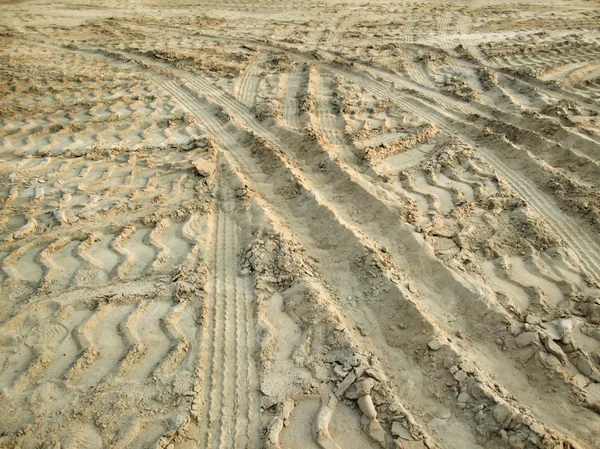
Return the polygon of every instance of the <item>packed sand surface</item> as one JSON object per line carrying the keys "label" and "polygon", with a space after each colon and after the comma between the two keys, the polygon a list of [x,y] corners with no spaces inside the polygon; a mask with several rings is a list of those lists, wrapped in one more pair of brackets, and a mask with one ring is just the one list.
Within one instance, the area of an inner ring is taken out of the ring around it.
{"label": "packed sand surface", "polygon": [[0,13],[0,449],[192,449],[456,449],[489,448],[600,449],[600,1],[501,2],[493,1],[232,1],[179,0],[93,1],[1,0]]}

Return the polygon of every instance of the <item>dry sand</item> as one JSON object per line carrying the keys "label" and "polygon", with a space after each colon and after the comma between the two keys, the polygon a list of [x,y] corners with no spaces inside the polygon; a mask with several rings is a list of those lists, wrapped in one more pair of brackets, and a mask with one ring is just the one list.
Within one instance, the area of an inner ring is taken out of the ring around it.
{"label": "dry sand", "polygon": [[600,2],[397,2],[131,1],[0,1],[0,448],[34,449],[165,448],[341,449],[600,448]]}

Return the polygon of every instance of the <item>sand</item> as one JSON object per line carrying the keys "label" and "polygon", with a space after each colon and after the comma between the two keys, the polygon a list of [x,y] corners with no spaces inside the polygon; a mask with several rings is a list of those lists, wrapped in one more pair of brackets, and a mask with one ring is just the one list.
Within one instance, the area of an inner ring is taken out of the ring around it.
{"label": "sand", "polygon": [[596,1],[549,2],[275,2],[154,0],[78,2],[0,1],[0,448],[329,449],[600,448],[600,4]]}

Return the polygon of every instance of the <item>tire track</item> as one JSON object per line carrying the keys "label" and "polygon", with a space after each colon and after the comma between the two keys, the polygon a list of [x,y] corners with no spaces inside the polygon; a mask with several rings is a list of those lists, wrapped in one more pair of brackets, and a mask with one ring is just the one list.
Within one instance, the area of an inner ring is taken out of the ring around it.
{"label": "tire track", "polygon": [[320,42],[328,31],[329,29],[334,27],[338,19],[334,16],[325,22],[322,27],[317,29],[313,31],[305,41],[305,45],[313,46]]}
{"label": "tire track", "polygon": [[545,219],[548,224],[575,252],[579,257],[583,268],[600,280],[600,246],[597,239],[593,238],[557,207],[550,198],[538,190],[536,186],[527,178],[515,170],[509,168],[488,149],[479,147],[479,151],[482,155],[509,183],[527,202],[537,212]]}
{"label": "tire track", "polygon": [[259,389],[258,377],[253,356],[254,349],[256,346],[256,330],[252,304],[254,303],[252,289],[249,278],[238,277],[237,282],[241,284],[240,289],[242,294],[244,327],[244,337],[242,341],[246,342],[240,354],[241,358],[239,366],[245,366],[245,370],[243,370],[241,375],[245,375],[245,382],[240,387],[240,392],[248,392],[240,396],[241,400],[237,405],[240,411],[240,416],[244,416],[244,410],[246,410],[246,420],[241,420],[246,429],[244,436],[243,425],[238,426],[235,433],[240,435],[236,441],[242,441],[240,447],[258,447],[260,439],[258,432],[256,432],[257,424],[257,418],[260,414],[258,393]]}
{"label": "tire track", "polygon": [[163,237],[163,233],[171,224],[167,218],[158,221],[148,236],[148,243],[156,249],[156,255],[153,261],[148,265],[147,270],[153,272],[160,270],[161,266],[168,262],[173,257],[172,250],[162,241]]}
{"label": "tire track", "polygon": [[[537,212],[549,222],[557,234],[577,252],[582,259],[583,267],[600,280],[600,248],[586,231],[580,228],[578,232],[572,232],[577,228],[571,219],[565,220],[563,225],[558,219],[562,214],[556,206],[548,206],[553,202],[535,187],[533,183],[516,172],[510,172],[502,162],[492,155],[490,150],[472,141],[460,127],[456,128],[457,118],[446,110],[436,110],[422,101],[417,99],[408,100],[381,85],[376,81],[363,77],[352,71],[341,69],[336,69],[349,79],[383,98],[390,99],[409,111],[451,133],[460,135],[464,141],[470,144],[481,152],[482,156],[507,179],[519,194],[523,196]],[[225,107],[238,116],[250,127],[254,129],[268,140],[276,143],[280,147],[284,147],[270,132],[257,123],[251,115],[240,105],[200,77],[195,77],[177,69],[170,69],[193,87],[201,90],[208,98]]]}
{"label": "tire track", "polygon": [[[332,204],[330,195],[336,195],[335,186],[324,186],[317,184],[320,188],[316,189],[310,184],[313,182],[320,182],[314,177],[313,170],[309,167],[305,167],[305,171],[312,180],[310,183],[304,176],[299,175],[298,169],[288,162],[284,162],[284,155],[291,160],[300,159],[307,163],[303,158],[309,157],[293,152],[301,150],[293,148],[289,149],[282,145],[276,137],[270,132],[257,123],[243,107],[222,93],[214,91],[214,86],[205,86],[202,79],[194,77],[188,78],[184,75],[180,76],[192,86],[192,91],[197,89],[208,98],[215,101],[219,106],[224,108],[231,117],[233,122],[241,123],[243,127],[246,127],[259,138],[267,141],[264,151],[268,153],[267,157],[277,160],[281,159],[282,167],[293,175],[297,181],[306,184],[305,189],[312,192],[319,191],[319,201],[324,201],[322,207],[329,209],[336,223],[343,225],[347,229],[351,229],[359,224],[362,229],[360,235],[372,235],[377,242],[382,238],[378,233],[377,229],[373,227],[376,223],[370,225],[370,218],[360,217],[347,219],[349,215],[354,215],[346,210],[345,195],[338,199],[335,204],[339,203],[339,207]],[[200,99],[188,91],[189,88],[183,88],[178,86],[173,82],[163,82],[163,86],[171,89],[174,96],[180,95],[182,101],[188,103],[193,108],[200,111],[204,115],[210,115]],[[223,143],[233,141],[233,147],[228,148],[235,158],[242,161],[248,156],[241,154],[251,149],[239,148],[235,148],[235,140],[222,126],[215,128],[218,133],[215,137]],[[548,410],[536,400],[536,413],[540,413],[547,418]],[[508,356],[500,356],[511,369],[513,374],[515,374],[515,366]],[[355,202],[359,197],[365,193],[356,188],[353,197]],[[444,120],[434,113],[428,111],[432,116],[444,123]],[[469,304],[475,305],[479,308],[488,307],[479,303],[479,306],[476,301]],[[436,311],[436,320],[444,320],[443,316],[438,316],[437,312],[442,313],[442,311]],[[248,174],[252,174],[252,164],[244,164],[250,169]],[[519,390],[519,395],[524,394],[528,396],[528,392]],[[479,350],[482,360],[487,360],[483,353]],[[347,182],[342,175],[338,182]],[[495,373],[505,380],[505,374]],[[208,420],[212,419],[214,422],[214,416],[209,415]],[[471,332],[465,328],[460,331]],[[428,299],[426,293],[423,298]],[[488,367],[493,365],[485,363]],[[375,86],[380,86],[376,82]],[[394,257],[399,257],[396,253]],[[413,102],[407,103],[412,105]],[[385,213],[382,209],[380,212]],[[231,126],[235,126],[232,122]]]}
{"label": "tire track", "polygon": [[417,63],[415,63],[414,59],[411,53],[405,48],[401,45],[399,45],[398,49],[397,49],[404,63],[404,68],[407,74],[417,85],[424,86],[431,89],[435,87],[433,83],[426,74],[422,67]]}
{"label": "tire track", "polygon": [[255,103],[262,77],[260,76],[261,66],[268,58],[269,54],[265,52],[261,52],[256,57],[254,61],[248,66],[242,79],[236,96],[239,101],[249,107],[252,107]]}
{"label": "tire track", "polygon": [[455,14],[451,12],[445,12],[447,13],[442,13],[438,21],[439,28],[438,31],[439,46],[448,56],[445,63],[451,71],[456,73],[460,71],[460,68],[454,60],[453,56],[455,53],[457,35],[455,34],[456,26],[455,22],[457,19]]}
{"label": "tire track", "polygon": [[402,32],[400,38],[401,42],[404,42],[408,44],[412,44],[416,42],[414,29],[415,30],[417,24],[421,18],[421,14],[411,14],[410,18],[406,19],[403,27],[402,28]]}
{"label": "tire track", "polygon": [[108,280],[108,273],[104,271],[102,262],[95,257],[90,251],[91,247],[102,239],[102,233],[91,233],[78,244],[74,250],[73,253],[80,265],[74,275],[71,284],[76,285],[92,281],[99,283]]}
{"label": "tire track", "polygon": [[298,97],[303,90],[304,80],[306,77],[304,67],[300,65],[295,65],[287,77],[287,82],[283,94],[283,121],[285,125],[294,130],[301,130],[301,125],[299,115],[299,108]]}
{"label": "tire track", "polygon": [[310,72],[310,81],[309,85],[315,89],[314,95],[316,99],[316,117],[311,116],[311,120],[314,127],[323,131],[330,147],[334,150],[333,157],[340,156],[343,161],[348,162],[355,160],[351,146],[345,141],[343,132],[344,126],[337,123],[344,120],[343,115],[335,113],[332,102],[334,89],[336,81],[330,73],[320,73],[317,68],[312,68]]}
{"label": "tire track", "polygon": [[121,259],[120,263],[114,268],[112,275],[118,278],[123,278],[131,269],[135,265],[136,259],[135,255],[125,247],[126,242],[132,237],[136,230],[135,226],[128,226],[123,229],[121,233],[113,239],[110,245],[113,250],[120,255]]}
{"label": "tire track", "polygon": [[561,75],[558,79],[554,79],[559,85],[564,86],[572,86],[582,82],[589,75],[600,70],[600,62],[596,61],[585,63],[583,65],[579,66],[565,74]]}
{"label": "tire track", "polygon": [[176,371],[178,367],[182,364],[191,346],[190,342],[178,324],[180,318],[188,306],[187,302],[183,301],[172,306],[166,315],[159,320],[161,328],[171,343],[169,350],[159,363],[157,367],[153,370],[153,374],[158,374],[165,376]]}
{"label": "tire track", "polygon": [[329,30],[329,32],[324,42],[324,44],[330,47],[337,43],[342,36],[341,36],[345,31],[349,30],[352,25],[357,22],[358,18],[354,12],[352,12],[342,18],[337,26],[333,31]]}
{"label": "tire track", "polygon": [[[211,355],[210,365],[206,368],[205,373],[204,403],[206,407],[206,413],[204,426],[203,447],[210,449],[218,442],[218,436],[223,430],[222,415],[224,411],[218,402],[222,400],[224,395],[223,388],[225,373],[221,374],[220,370],[225,369],[224,362],[225,352],[224,334],[226,325],[224,307],[228,294],[225,275],[227,270],[226,261],[229,255],[227,251],[227,218],[221,210],[217,210],[216,214],[214,259],[212,263],[213,271],[212,287],[210,291],[212,315],[209,322],[209,334],[207,338],[211,345],[209,350]],[[221,421],[218,428],[217,421]]]}
{"label": "tire track", "polygon": [[193,213],[182,226],[181,230],[181,234],[183,238],[189,245],[190,250],[188,252],[185,258],[182,262],[183,269],[194,269],[197,263],[198,257],[204,245],[204,240],[205,236],[201,235],[202,229],[198,224],[199,220],[199,214]]}
{"label": "tire track", "polygon": [[234,277],[237,270],[235,239],[233,221],[225,214],[224,233],[225,258],[222,269],[221,276],[224,286],[222,326],[224,337],[224,343],[222,347],[222,354],[223,360],[222,369],[221,404],[216,406],[221,410],[218,438],[215,438],[215,448],[232,447],[236,444],[229,439],[236,433],[238,414],[233,410],[236,398],[235,377],[237,373],[237,355],[239,342],[237,338],[235,314],[238,308],[239,295]]}
{"label": "tire track", "polygon": [[[258,387],[251,348],[255,341],[251,299],[246,278],[238,276],[237,254],[239,250],[238,228],[230,214],[234,205],[227,199],[234,194],[219,180],[219,198],[223,200],[215,211],[210,255],[211,277],[207,287],[206,299],[203,308],[197,374],[200,381],[192,409],[196,411],[197,427],[194,431],[203,447],[209,448],[236,447],[258,447],[259,435],[255,420],[259,414],[255,397]],[[191,224],[184,230],[184,236],[196,235],[197,231],[190,229]]]}
{"label": "tire track", "polygon": [[142,301],[128,314],[118,326],[118,332],[122,339],[126,350],[125,354],[121,361],[116,365],[110,377],[121,378],[127,376],[136,364],[143,359],[148,351],[148,349],[137,333],[137,329],[140,318],[144,315],[148,307],[148,301]]}
{"label": "tire track", "polygon": [[[246,125],[264,139],[274,145],[277,150],[284,154],[288,152],[285,146],[282,145],[269,131],[265,130],[257,123],[252,123],[251,119],[247,119],[243,117],[244,111],[239,108],[229,107],[228,103],[226,98],[219,98],[225,105],[229,112],[237,115],[239,110],[239,114],[238,118],[243,121]],[[335,214],[338,220],[343,223],[347,223],[346,226],[351,226],[345,217],[346,213],[341,205],[339,208],[328,201],[328,207],[336,210]],[[360,233],[366,235],[372,235],[375,239],[379,238],[376,230],[370,225]],[[546,416],[548,411],[549,410],[543,408],[537,411]],[[288,157],[292,160],[297,159],[297,155],[291,154]],[[368,219],[366,217],[360,221],[363,223],[369,223]],[[319,189],[318,190],[322,195],[328,190]],[[343,201],[339,202],[339,198],[337,204],[344,205]],[[315,189],[307,187],[307,189],[315,191]],[[308,174],[308,169],[304,171]],[[328,195],[333,193],[329,192]]]}
{"label": "tire track", "polygon": [[[336,221],[337,220],[342,223],[346,226],[351,226],[346,220],[338,216],[337,217],[337,213],[334,213],[336,217]],[[364,234],[375,235],[373,232],[366,232],[368,231],[372,231],[372,229],[367,229],[369,230],[365,230]],[[331,205],[329,202],[327,207],[331,207]],[[309,187],[306,188],[309,189]],[[314,190],[313,188],[312,190]]]}
{"label": "tire track", "polygon": [[470,34],[472,23],[472,16],[465,14],[460,14],[456,22],[456,30],[460,37],[460,41],[463,46],[470,56],[480,63],[485,64],[485,59],[483,55],[476,44],[473,44],[471,38],[467,36]]}
{"label": "tire track", "polygon": [[52,254],[59,250],[69,243],[69,239],[65,238],[61,238],[54,241],[44,248],[38,255],[40,263],[44,268],[44,273],[40,283],[40,289],[45,290],[49,289],[52,284],[61,276],[62,269],[56,264],[52,258]]}
{"label": "tire track", "polygon": [[[179,327],[178,320],[188,306],[184,301],[165,310],[162,306],[148,315],[148,310],[153,302],[145,299],[134,305],[116,305],[99,302],[94,310],[78,311],[71,300],[43,324],[21,326],[22,321],[35,323],[38,316],[43,316],[44,312],[52,307],[52,302],[43,303],[34,307],[30,312],[22,312],[13,319],[2,326],[5,333],[7,329],[29,329],[26,342],[31,348],[31,359],[14,380],[13,387],[20,391],[28,391],[32,386],[32,382],[64,379],[69,389],[76,389],[82,394],[102,381],[121,382],[143,381],[153,374],[168,375],[180,370],[185,356],[191,345]],[[163,353],[164,344],[156,344],[156,335],[145,330],[149,327],[158,328],[159,324],[166,328],[172,342],[170,349]],[[151,360],[159,360],[160,370],[150,371],[147,366]],[[57,353],[68,357],[64,359],[56,357]],[[157,315],[162,310],[165,316]]]}
{"label": "tire track", "polygon": [[452,134],[457,134],[480,152],[487,162],[495,168],[531,206],[540,216],[544,217],[559,236],[580,255],[584,268],[600,280],[600,247],[588,232],[575,225],[572,219],[565,215],[565,221],[558,218],[564,215],[557,206],[552,205],[553,201],[535,187],[535,185],[516,170],[510,170],[496,157],[492,155],[492,151],[472,141],[461,129],[456,127],[456,119],[447,120],[451,117],[440,117],[441,111],[433,111],[428,105],[418,100],[409,101],[387,89],[375,82],[348,71],[343,71],[344,76],[375,93],[381,97],[390,99],[398,103],[406,109],[446,130]]}
{"label": "tire track", "polygon": [[195,375],[198,380],[195,389],[196,396],[193,403],[192,408],[198,427],[195,432],[200,440],[201,447],[210,448],[206,445],[208,437],[208,418],[211,393],[210,384],[212,369],[216,355],[211,349],[211,343],[215,341],[210,339],[214,331],[216,317],[215,313],[217,290],[217,275],[216,262],[219,252],[219,237],[221,222],[221,214],[219,208],[213,213],[212,232],[212,240],[210,244],[210,251],[207,256],[210,263],[211,278],[207,287],[200,315],[202,330],[200,337],[197,365]]}
{"label": "tire track", "polygon": [[19,376],[14,380],[14,388],[16,391],[23,392],[43,373],[56,357],[56,348],[67,335],[67,329],[62,324],[56,324],[59,320],[52,320],[52,322],[44,324],[28,329],[28,334],[26,342],[30,349],[32,355],[27,366]]}
{"label": "tire track", "polygon": [[215,221],[214,246],[212,266],[213,279],[212,280],[213,284],[209,294],[211,299],[209,307],[209,311],[211,315],[207,317],[208,323],[207,327],[208,333],[203,340],[206,345],[205,352],[211,354],[208,363],[204,372],[204,400],[202,401],[205,407],[205,413],[202,437],[202,447],[211,449],[211,441],[215,418],[214,414],[218,412],[214,402],[218,396],[216,389],[216,384],[222,376],[215,377],[216,367],[220,366],[216,359],[222,358],[222,354],[216,350],[221,341],[217,341],[218,325],[218,319],[219,310],[221,305],[219,300],[222,293],[222,285],[220,281],[222,271],[221,260],[224,254],[224,245],[221,234],[224,227],[222,213],[217,209]]}
{"label": "tire track", "polygon": [[[235,393],[231,395],[231,402],[229,405],[229,409],[236,418],[236,424],[229,436],[231,437],[230,446],[222,446],[228,442],[221,440],[222,447],[249,447],[248,435],[244,431],[242,424],[248,417],[244,412],[250,410],[248,398],[252,395],[248,383],[248,377],[245,377],[243,366],[248,363],[248,340],[249,336],[246,331],[246,321],[251,318],[246,316],[245,297],[243,294],[244,287],[243,280],[237,276],[237,264],[235,263],[230,265],[230,275],[235,285],[235,295],[232,307],[234,318],[230,317],[228,318],[234,322],[235,342],[235,384],[230,387]],[[240,248],[238,234],[234,228],[233,243],[234,248]],[[244,386],[249,394],[243,394]],[[247,428],[250,423],[246,423]]]}
{"label": "tire track", "polygon": [[96,310],[82,323],[77,327],[73,329],[72,333],[73,337],[77,344],[79,351],[75,360],[68,369],[64,376],[67,384],[74,384],[80,379],[84,371],[92,365],[100,356],[100,350],[97,346],[92,335],[93,330],[97,323],[106,317],[110,312],[112,308],[108,305],[103,305],[99,304]]}
{"label": "tire track", "polygon": [[38,256],[43,248],[38,247],[39,243],[34,240],[26,243],[11,251],[2,261],[2,270],[7,274],[3,282],[5,284],[16,283],[26,281],[38,283],[42,279],[44,271],[44,267],[37,262]]}

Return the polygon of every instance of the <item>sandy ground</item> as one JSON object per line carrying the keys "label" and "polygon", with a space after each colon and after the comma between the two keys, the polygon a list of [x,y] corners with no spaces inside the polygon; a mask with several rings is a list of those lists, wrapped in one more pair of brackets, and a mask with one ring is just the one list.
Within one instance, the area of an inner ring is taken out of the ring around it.
{"label": "sandy ground", "polygon": [[0,2],[0,449],[198,448],[335,449],[600,448],[600,5],[599,1],[539,2],[395,2],[133,1],[57,2],[33,0]]}

